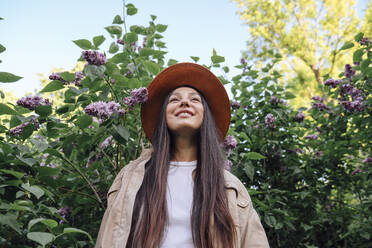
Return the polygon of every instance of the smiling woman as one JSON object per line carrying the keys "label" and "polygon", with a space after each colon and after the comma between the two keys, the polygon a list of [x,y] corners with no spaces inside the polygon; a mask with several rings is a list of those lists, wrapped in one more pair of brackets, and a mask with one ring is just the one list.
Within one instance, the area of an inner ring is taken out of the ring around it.
{"label": "smiling woman", "polygon": [[230,119],[230,103],[225,89],[216,76],[207,69],[199,65],[191,63],[180,63],[163,70],[148,86],[148,101],[142,105],[141,112],[142,125],[148,138],[152,144],[152,149],[144,150],[139,158],[124,167],[115,180],[108,193],[108,207],[103,218],[97,241],[96,248],[120,247],[135,248],[139,247],[148,248],[156,247],[167,248],[175,247],[194,248],[218,248],[269,247],[265,233],[245,186],[234,176],[224,169],[224,158],[221,151],[221,144],[228,130]]}

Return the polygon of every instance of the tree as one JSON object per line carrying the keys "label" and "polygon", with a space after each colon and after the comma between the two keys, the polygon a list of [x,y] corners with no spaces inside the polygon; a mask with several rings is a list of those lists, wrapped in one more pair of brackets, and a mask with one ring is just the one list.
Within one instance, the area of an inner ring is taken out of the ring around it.
{"label": "tree", "polygon": [[[322,76],[327,74],[333,76],[341,70],[344,64],[348,63],[350,52],[340,52],[345,41],[352,41],[356,31],[361,28],[361,23],[356,14],[355,5],[357,0],[346,0],[341,2],[336,0],[323,1],[317,0],[308,1],[302,0],[298,1],[264,0],[259,1],[253,0],[233,0],[238,4],[240,16],[249,27],[251,38],[247,43],[248,49],[245,55],[252,61],[259,60],[275,59],[274,54],[278,54],[284,59],[278,65],[284,75],[283,79],[297,96],[291,103],[295,106],[310,104],[304,100],[319,92],[318,87],[322,82]],[[370,19],[364,28],[372,25]]]}

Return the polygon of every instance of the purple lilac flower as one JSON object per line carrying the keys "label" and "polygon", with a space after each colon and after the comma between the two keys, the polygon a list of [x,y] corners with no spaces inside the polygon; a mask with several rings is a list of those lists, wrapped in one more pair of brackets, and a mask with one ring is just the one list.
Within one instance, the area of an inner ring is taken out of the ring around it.
{"label": "purple lilac flower", "polygon": [[89,168],[91,164],[92,164],[102,158],[102,154],[98,153],[99,154],[96,154],[89,158],[86,165],[86,168]]}
{"label": "purple lilac flower", "polygon": [[283,100],[278,98],[274,96],[271,96],[270,101],[271,104],[274,105],[278,105],[280,103],[284,103],[284,101]]}
{"label": "purple lilac flower", "polygon": [[125,116],[126,112],[124,109],[119,109],[117,112],[119,116]]}
{"label": "purple lilac flower", "polygon": [[320,102],[323,102],[325,100],[319,96],[313,96],[312,99],[313,100]]}
{"label": "purple lilac flower", "polygon": [[341,101],[342,105],[345,109],[346,110],[349,112],[359,112],[363,111],[363,102],[358,100],[356,101]]}
{"label": "purple lilac flower", "polygon": [[132,74],[132,72],[130,71],[128,71],[124,73],[123,76],[125,77]]}
{"label": "purple lilac flower", "polygon": [[304,137],[307,139],[314,140],[317,140],[319,138],[318,135],[314,134],[311,134]]}
{"label": "purple lilac flower", "polygon": [[37,96],[33,96],[35,97],[23,97],[17,101],[17,105],[19,105],[30,110],[34,110],[37,106],[42,106],[47,105],[51,106],[53,104],[48,100],[50,99],[42,99],[44,98]]}
{"label": "purple lilac flower", "polygon": [[298,122],[302,122],[304,120],[305,116],[306,115],[302,112],[300,112],[294,116],[294,121]]}
{"label": "purple lilac flower", "polygon": [[226,137],[223,143],[224,150],[231,150],[235,149],[238,143],[236,139],[231,135],[230,135]]}
{"label": "purple lilac flower", "polygon": [[121,105],[113,101],[107,102],[98,101],[88,105],[88,106],[85,107],[84,112],[89,115],[97,117],[103,120],[108,118],[113,114],[119,111]]}
{"label": "purple lilac flower", "polygon": [[272,128],[276,128],[275,121],[276,120],[274,116],[270,113],[265,117],[265,123],[268,127]]}
{"label": "purple lilac flower", "polygon": [[315,155],[318,157],[321,157],[323,155],[323,151],[316,151]]}
{"label": "purple lilac flower", "polygon": [[367,157],[367,158],[363,160],[363,163],[369,164],[367,163],[372,163],[372,158],[371,157]]}
{"label": "purple lilac flower", "polygon": [[75,77],[73,81],[72,82],[68,82],[62,79],[61,72],[53,73],[49,76],[49,79],[52,80],[57,80],[61,81],[64,85],[69,85],[67,84],[73,83],[77,86],[79,86],[81,81],[84,77],[83,73],[81,71],[75,72]]}
{"label": "purple lilac flower", "polygon": [[[67,207],[63,207],[59,209],[58,208],[57,213],[65,219],[69,218],[70,214],[71,214],[71,210]],[[64,222],[65,221],[61,220],[60,219],[59,224],[63,224]]]}
{"label": "purple lilac flower", "polygon": [[321,111],[326,110],[330,110],[330,108],[323,103],[319,103],[313,102],[312,104],[312,108],[313,108],[317,109]]}
{"label": "purple lilac flower", "polygon": [[123,40],[121,39],[117,39],[117,43],[123,45],[125,44]]}
{"label": "purple lilac flower", "polygon": [[142,47],[146,47],[147,45],[147,41],[146,36],[143,40]]}
{"label": "purple lilac flower", "polygon": [[231,103],[231,107],[234,109],[239,109],[241,106],[240,102],[236,101],[232,101]]}
{"label": "purple lilac flower", "polygon": [[111,143],[113,139],[113,136],[110,136],[108,137],[103,141],[99,147],[102,151],[103,150],[107,148]]}
{"label": "purple lilac flower", "polygon": [[335,80],[331,78],[329,79],[328,79],[323,83],[327,86],[330,86],[332,88],[336,88],[338,84],[339,85],[342,81],[343,80]]}
{"label": "purple lilac flower", "polygon": [[83,58],[89,63],[87,64],[94,65],[98,65],[96,66],[104,65],[106,62],[106,58],[104,54],[97,51],[92,51],[88,50],[90,51],[83,51],[82,54]]}
{"label": "purple lilac flower", "polygon": [[246,65],[247,63],[244,58],[241,58],[240,62],[242,65]]}
{"label": "purple lilac flower", "polygon": [[33,119],[32,118],[29,122],[25,122],[18,126],[10,130],[10,134],[15,135],[21,135],[23,131],[23,128],[29,124],[31,122],[34,126],[34,130],[38,130],[40,126],[38,122],[37,123],[36,118]]}
{"label": "purple lilac flower", "polygon": [[344,73],[345,77],[346,77],[351,81],[355,74],[355,71],[350,64],[346,64],[345,67]]}
{"label": "purple lilac flower", "polygon": [[359,167],[350,173],[353,175],[363,172],[361,169],[361,167]]}
{"label": "purple lilac flower", "polygon": [[361,41],[360,40],[360,45],[369,45],[371,42],[368,37],[363,37]]}
{"label": "purple lilac flower", "polygon": [[230,171],[232,166],[232,162],[229,160],[225,160],[225,162],[224,166],[225,170]]}
{"label": "purple lilac flower", "polygon": [[137,104],[141,104],[147,101],[148,97],[148,93],[147,88],[143,87],[141,88],[132,90],[129,97],[124,98],[124,104],[128,106],[129,109],[133,109],[133,107]]}

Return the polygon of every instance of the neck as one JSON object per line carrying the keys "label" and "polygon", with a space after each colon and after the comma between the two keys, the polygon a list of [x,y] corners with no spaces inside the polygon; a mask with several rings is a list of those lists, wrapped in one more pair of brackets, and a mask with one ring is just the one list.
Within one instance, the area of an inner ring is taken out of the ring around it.
{"label": "neck", "polygon": [[171,161],[192,161],[197,160],[197,154],[198,148],[196,139],[197,138],[188,136],[188,137],[177,136],[174,140],[174,144],[175,148],[174,147],[174,152],[171,157]]}

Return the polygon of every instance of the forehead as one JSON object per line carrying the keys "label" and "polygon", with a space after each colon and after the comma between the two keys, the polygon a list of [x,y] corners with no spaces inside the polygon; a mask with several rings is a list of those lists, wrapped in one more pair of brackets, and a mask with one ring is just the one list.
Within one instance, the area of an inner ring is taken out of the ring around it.
{"label": "forehead", "polygon": [[177,88],[172,91],[171,95],[183,94],[192,95],[190,94],[195,94],[199,95],[198,91],[197,91],[194,89],[190,87],[183,86],[178,88]]}

